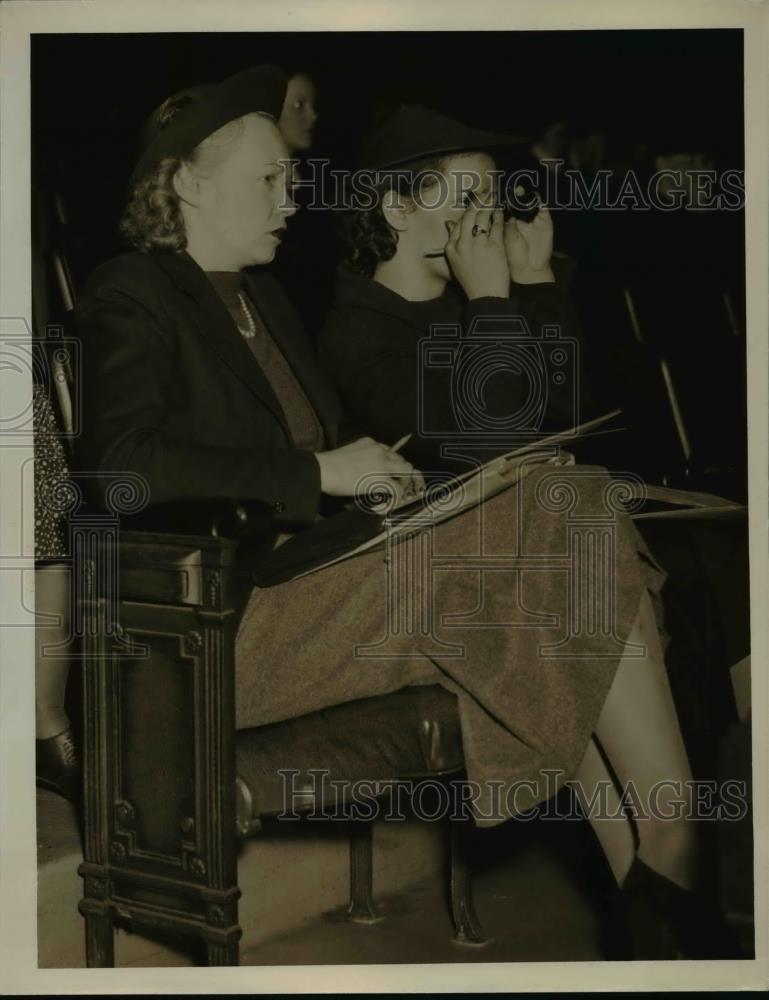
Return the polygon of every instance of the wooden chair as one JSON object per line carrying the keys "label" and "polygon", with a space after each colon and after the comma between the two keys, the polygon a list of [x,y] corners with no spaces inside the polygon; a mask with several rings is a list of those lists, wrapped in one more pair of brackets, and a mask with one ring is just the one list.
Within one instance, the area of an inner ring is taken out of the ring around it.
{"label": "wooden chair", "polygon": [[[463,764],[455,697],[440,687],[410,688],[258,729],[235,730],[234,643],[245,578],[238,566],[238,540],[222,536],[220,521],[212,533],[185,534],[145,530],[119,530],[118,516],[86,512],[71,517],[80,629],[84,656],[84,860],[79,870],[85,881],[80,910],[85,919],[88,966],[112,966],[114,924],[179,935],[203,943],[209,965],[238,965],[239,953],[237,851],[239,839],[258,835],[264,818],[286,811],[284,771],[292,775],[291,811],[301,815],[325,804],[312,788],[312,771],[320,767],[353,789],[345,804],[354,806],[356,781],[388,783],[425,776],[461,780]],[[465,843],[468,819],[451,819],[450,899],[456,942],[476,945],[485,943],[473,906]],[[350,821],[350,920],[371,921],[376,918],[372,889],[372,822]],[[268,521],[266,509],[253,504],[250,517]]]}
{"label": "wooden chair", "polygon": [[[210,965],[237,965],[239,954],[237,851],[239,839],[258,836],[265,818],[324,811],[326,788],[345,787],[342,804],[350,810],[350,919],[369,922],[377,918],[372,889],[372,823],[355,817],[354,807],[376,782],[383,794],[401,779],[463,780],[463,759],[456,699],[440,686],[406,688],[389,695],[352,702],[259,729],[235,730],[234,647],[238,619],[251,581],[238,554],[269,530],[269,508],[253,502],[247,510],[241,506],[176,505],[166,512],[150,511],[142,524],[120,513],[77,512],[70,517],[78,625],[84,654],[84,860],[81,866],[88,966],[112,966],[114,924],[170,933],[203,943]],[[473,907],[467,845],[470,818],[462,813],[450,817],[450,904],[457,943],[479,945],[485,940]],[[637,521],[655,550],[667,548],[666,538],[688,536],[695,555],[701,538],[716,552],[698,525],[710,532],[722,524],[720,544],[733,548],[745,534],[744,510],[728,521]],[[719,718],[704,715],[709,743],[734,714],[727,672],[719,670],[715,633],[706,650],[715,660],[707,670],[701,662],[700,683],[714,687],[706,702],[721,705]],[[674,640],[668,650],[691,643],[683,624],[692,611],[676,617],[675,595],[671,593],[665,620]],[[135,503],[130,490],[112,490],[114,507]],[[734,586],[744,583],[738,564],[731,572]],[[190,531],[195,522],[210,524],[208,533]],[[718,603],[712,595],[705,602],[719,618]],[[327,773],[326,786],[313,780],[318,770]],[[690,684],[678,703],[684,708],[691,697]],[[703,758],[701,778],[712,770],[712,762]],[[188,531],[168,532],[169,522]],[[703,580],[703,593],[717,592]]]}

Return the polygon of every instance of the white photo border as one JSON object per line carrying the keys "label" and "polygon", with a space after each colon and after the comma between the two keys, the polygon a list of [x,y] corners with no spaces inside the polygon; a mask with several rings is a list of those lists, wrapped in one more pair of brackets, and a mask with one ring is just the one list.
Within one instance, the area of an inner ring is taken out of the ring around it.
{"label": "white photo border", "polygon": [[[315,992],[555,992],[659,989],[765,989],[769,983],[769,806],[768,677],[769,649],[769,563],[767,548],[769,513],[769,336],[769,236],[767,74],[769,46],[769,7],[750,0],[553,0],[538,3],[519,0],[478,0],[471,4],[454,0],[381,0],[375,3],[347,0],[298,0],[284,5],[270,0],[186,0],[172,4],[116,0],[16,0],[0,8],[0,185],[0,317],[31,317],[30,233],[30,36],[35,33],[204,31],[519,30],[694,28],[742,28],[745,33],[745,98],[748,403],[751,566],[756,960],[748,962],[620,963],[611,962],[218,968],[214,969],[172,968],[96,970],[37,968],[36,856],[33,741],[34,629],[16,628],[0,633],[0,922],[0,992],[26,994]],[[20,465],[32,457],[31,447],[0,447],[1,514],[0,553],[19,552],[22,498],[17,487]],[[24,409],[32,389],[1,371],[0,416]],[[27,517],[18,568],[26,605],[32,605],[34,584],[31,526]],[[0,587],[0,621],[14,620],[18,614],[19,586]]]}

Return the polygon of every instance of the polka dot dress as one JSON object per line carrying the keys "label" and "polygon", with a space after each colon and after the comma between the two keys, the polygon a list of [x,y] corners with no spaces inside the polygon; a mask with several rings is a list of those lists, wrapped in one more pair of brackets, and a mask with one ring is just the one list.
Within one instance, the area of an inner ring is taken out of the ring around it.
{"label": "polka dot dress", "polygon": [[34,468],[35,552],[35,558],[40,561],[67,557],[67,531],[66,518],[55,501],[56,492],[62,483],[67,481],[68,472],[65,450],[52,405],[44,388],[36,384],[33,388]]}

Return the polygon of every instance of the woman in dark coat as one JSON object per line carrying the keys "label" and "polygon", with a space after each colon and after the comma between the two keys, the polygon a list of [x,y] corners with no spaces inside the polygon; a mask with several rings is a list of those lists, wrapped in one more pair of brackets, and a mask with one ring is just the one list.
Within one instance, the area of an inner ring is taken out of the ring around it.
{"label": "woman in dark coat", "polygon": [[[286,151],[274,121],[282,106],[285,79],[264,66],[209,88],[195,88],[166,102],[151,118],[123,227],[138,250],[98,269],[77,306],[83,349],[84,432],[77,445],[79,466],[98,473],[97,499],[108,503],[110,484],[126,472],[144,479],[152,503],[211,497],[258,498],[272,505],[277,524],[289,532],[305,530],[321,517],[321,496],[352,496],[367,475],[420,486],[419,472],[387,445],[365,437],[337,447],[338,402],[310,352],[285,297],[269,278],[248,276],[243,269],[270,261],[293,209],[281,163]],[[611,621],[605,631],[578,630],[564,639],[563,622],[572,622],[568,575],[562,571],[571,531],[556,495],[567,469],[539,466],[515,487],[419,536],[456,561],[454,572],[407,573],[406,588],[391,589],[384,552],[378,549],[278,586],[253,589],[243,615],[236,643],[236,713],[240,729],[292,718],[330,705],[422,684],[441,683],[457,696],[475,819],[488,825],[527,810],[576,775],[589,797],[597,781],[595,733],[623,781],[633,780],[642,796],[660,779],[685,782],[688,772],[664,671],[653,606],[663,579],[625,515],[614,511]],[[648,820],[630,884],[648,864],[683,881],[690,871],[689,823]],[[598,835],[621,883],[635,855],[625,820]],[[600,469],[576,474],[581,513],[606,516],[606,476]],[[477,601],[479,543],[481,554],[508,560],[484,581],[485,600]],[[417,627],[391,628],[417,608]],[[634,898],[642,906],[648,897],[643,883]],[[501,787],[509,792],[503,803],[493,798]],[[535,571],[522,574],[516,558]],[[411,551],[403,540],[394,555]]]}

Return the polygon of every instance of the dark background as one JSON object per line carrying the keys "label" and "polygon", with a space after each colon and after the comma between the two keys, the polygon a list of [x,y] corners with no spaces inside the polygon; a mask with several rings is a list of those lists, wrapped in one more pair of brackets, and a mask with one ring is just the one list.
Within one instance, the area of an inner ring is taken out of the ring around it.
{"label": "dark background", "polygon": [[[599,132],[607,142],[602,164],[620,176],[630,167],[647,176],[657,154],[704,153],[718,169],[744,169],[742,32],[737,30],[646,31],[293,33],[78,35],[37,35],[32,40],[33,176],[43,204],[57,193],[66,209],[67,253],[77,287],[97,262],[122,250],[117,228],[140,126],[153,108],[183,86],[221,79],[249,65],[272,61],[290,71],[306,70],[317,83],[319,116],[313,155],[330,157],[333,167],[349,167],[357,141],[383,107],[403,101],[427,104],[474,125],[540,138],[553,123],[562,122],[566,144]],[[744,497],[746,442],[744,371],[744,241],[742,212],[653,212],[555,213],[556,245],[577,261],[571,287],[584,330],[585,354],[601,405],[623,405],[630,430],[621,454],[631,468],[656,478]],[[292,259],[287,247],[277,266],[313,335],[330,300],[338,248],[328,219],[314,223],[305,215],[299,227],[311,252]],[[659,367],[663,357],[668,363],[692,445],[693,456],[685,462]],[[626,305],[630,295],[645,341],[639,346]]]}
{"label": "dark background", "polygon": [[646,141],[658,152],[706,150],[731,167],[740,168],[743,156],[742,95],[742,32],[737,30],[560,31],[557,32],[439,32],[72,35],[41,35],[33,37],[32,64],[35,135],[42,156],[61,158],[57,166],[68,173],[96,158],[115,181],[127,179],[136,133],[149,112],[169,95],[187,85],[218,80],[248,65],[267,62],[309,71],[317,82],[319,97],[318,150],[331,152],[343,166],[378,101],[425,103],[471,123],[536,137],[546,125],[561,118],[573,123],[577,132],[603,131],[618,155],[628,154],[636,143]]}

